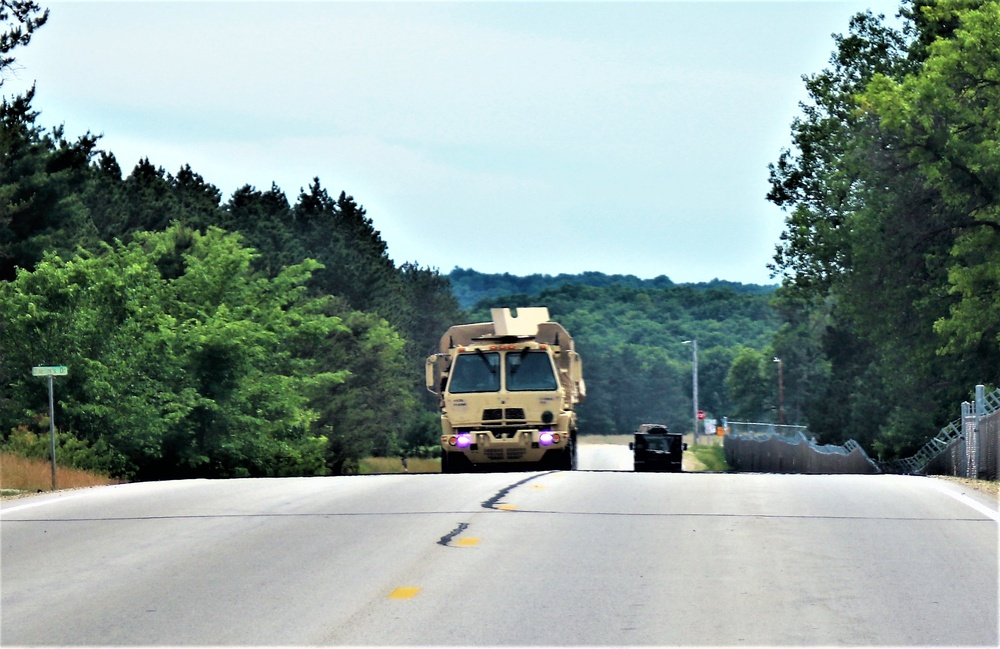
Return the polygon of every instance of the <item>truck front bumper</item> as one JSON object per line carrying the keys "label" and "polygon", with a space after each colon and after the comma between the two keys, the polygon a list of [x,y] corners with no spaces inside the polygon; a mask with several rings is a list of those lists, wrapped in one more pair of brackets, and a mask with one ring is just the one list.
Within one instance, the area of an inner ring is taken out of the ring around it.
{"label": "truck front bumper", "polygon": [[529,428],[506,433],[498,437],[490,430],[477,430],[441,436],[442,450],[446,452],[461,452],[472,464],[500,463],[504,462],[533,463],[541,462],[547,453],[565,450],[571,442],[568,434],[557,431],[545,431]]}

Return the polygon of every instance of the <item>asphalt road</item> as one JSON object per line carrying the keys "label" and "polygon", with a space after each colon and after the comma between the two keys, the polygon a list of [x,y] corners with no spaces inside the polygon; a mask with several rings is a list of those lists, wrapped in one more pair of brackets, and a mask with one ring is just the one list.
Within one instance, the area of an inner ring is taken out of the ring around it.
{"label": "asphalt road", "polygon": [[[962,495],[959,487],[934,479],[893,476],[826,476],[735,474],[652,474],[594,471],[455,475],[402,475],[149,483],[89,489],[4,502],[1,511],[0,645],[597,645],[998,645],[998,504]],[[587,450],[580,464],[597,468],[607,461]]]}

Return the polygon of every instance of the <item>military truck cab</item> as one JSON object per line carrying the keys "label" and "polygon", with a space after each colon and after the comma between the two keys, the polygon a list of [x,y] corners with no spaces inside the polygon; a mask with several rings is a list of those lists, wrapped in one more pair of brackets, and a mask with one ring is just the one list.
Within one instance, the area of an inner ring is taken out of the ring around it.
{"label": "military truck cab", "polygon": [[438,396],[441,415],[441,472],[452,473],[479,470],[528,469],[575,469],[577,428],[575,407],[585,396],[582,366],[571,336],[562,326],[550,320],[545,307],[519,308],[515,317],[509,309],[491,309],[492,322],[452,326],[441,338],[438,353],[428,358],[426,364],[426,388]]}
{"label": "military truck cab", "polygon": [[666,425],[652,424],[643,424],[634,435],[634,440],[628,444],[633,453],[634,471],[639,472],[650,472],[654,471],[667,472],[681,472],[683,451],[687,449],[687,444],[683,442],[681,433],[670,433]]}

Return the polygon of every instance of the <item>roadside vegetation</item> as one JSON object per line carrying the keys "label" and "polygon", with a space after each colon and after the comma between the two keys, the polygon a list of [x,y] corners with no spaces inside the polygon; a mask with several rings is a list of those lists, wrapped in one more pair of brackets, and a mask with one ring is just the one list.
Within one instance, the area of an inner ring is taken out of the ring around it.
{"label": "roadside vegetation", "polygon": [[[42,460],[29,458],[11,453],[0,453],[0,496],[5,498],[30,493],[50,491],[52,486],[51,471],[51,462]],[[103,474],[57,465],[56,472],[58,490],[116,484],[120,481]]]}
{"label": "roadside vegetation", "polygon": [[909,457],[955,416],[976,385],[1000,386],[1000,159],[997,155],[1000,96],[1000,3],[996,0],[917,0],[901,2],[899,23],[867,12],[854,16],[847,34],[836,37],[828,68],[804,78],[808,96],[791,127],[792,145],[770,166],[770,200],[785,211],[786,224],[771,268],[782,281],[777,303],[785,323],[775,341],[775,356],[783,359],[786,390],[791,385],[812,431],[822,444],[857,440],[873,458]]}
{"label": "roadside vegetation", "polygon": [[996,498],[1000,499],[1000,481],[994,480],[973,479],[960,477],[937,475],[931,477],[958,483]]}
{"label": "roadside vegetation", "polygon": [[399,457],[365,457],[359,463],[358,473],[363,475],[368,474],[403,473],[440,473],[440,458],[408,457],[404,460]]}
{"label": "roadside vegetation", "polygon": [[693,470],[699,471],[718,472],[729,471],[729,466],[725,460],[723,444],[707,444],[689,445],[687,453],[691,454],[699,467]]}

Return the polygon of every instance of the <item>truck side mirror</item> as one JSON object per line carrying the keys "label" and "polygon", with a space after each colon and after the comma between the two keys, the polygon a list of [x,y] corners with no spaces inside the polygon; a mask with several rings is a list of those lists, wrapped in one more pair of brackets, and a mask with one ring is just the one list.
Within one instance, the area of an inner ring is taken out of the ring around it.
{"label": "truck side mirror", "polygon": [[633,442],[629,442],[629,451],[634,450],[634,444]]}
{"label": "truck side mirror", "polygon": [[438,381],[439,370],[438,367],[438,355],[427,357],[425,365],[425,382],[427,390],[434,394],[439,394]]}
{"label": "truck side mirror", "polygon": [[571,380],[575,383],[579,383],[583,380],[582,369],[582,362],[578,354],[574,351],[569,351],[569,357],[570,361],[569,368],[569,373]]}
{"label": "truck side mirror", "polygon": [[688,449],[688,445],[685,441],[682,446],[683,448],[681,449],[685,451]]}

